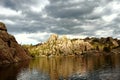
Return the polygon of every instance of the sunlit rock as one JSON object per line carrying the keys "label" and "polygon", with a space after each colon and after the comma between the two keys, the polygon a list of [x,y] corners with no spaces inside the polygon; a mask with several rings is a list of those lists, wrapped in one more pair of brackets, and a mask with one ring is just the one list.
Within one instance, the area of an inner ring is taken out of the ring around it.
{"label": "sunlit rock", "polygon": [[92,45],[90,43],[86,42],[83,40],[78,40],[80,39],[76,40],[73,40],[69,39],[65,36],[63,36],[59,38],[60,37],[56,34],[52,34],[48,40],[46,42],[39,46],[35,47],[32,48],[34,49],[29,49],[29,50],[33,56],[40,55],[38,56],[44,55],[49,56],[54,55],[55,56],[64,55],[68,56],[66,55],[78,55],[84,52],[84,51],[88,51],[88,50],[92,49]]}

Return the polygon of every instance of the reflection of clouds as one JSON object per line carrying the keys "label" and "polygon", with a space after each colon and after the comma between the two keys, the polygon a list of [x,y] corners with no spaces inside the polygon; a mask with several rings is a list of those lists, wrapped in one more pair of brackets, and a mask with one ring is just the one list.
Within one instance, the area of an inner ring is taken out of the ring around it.
{"label": "reflection of clouds", "polygon": [[87,73],[77,73],[69,77],[69,80],[86,80],[87,78]]}
{"label": "reflection of clouds", "polygon": [[40,72],[41,71],[37,71],[36,69],[29,70],[31,69],[24,69],[26,70],[22,70],[19,74],[18,73],[17,80],[49,80],[49,76],[45,74]]}
{"label": "reflection of clouds", "polygon": [[115,68],[111,69],[113,68],[108,68],[104,69],[101,69],[94,71],[84,74],[79,74],[81,73],[77,74],[73,74],[73,75],[69,77],[69,80],[115,80],[113,79],[118,80],[120,80],[120,68],[114,69]]}
{"label": "reflection of clouds", "polygon": [[99,72],[101,74],[99,75],[101,80],[114,80],[115,79],[116,80],[120,80],[120,69],[115,69],[117,70],[113,69],[115,70],[109,69],[105,70],[103,70]]}
{"label": "reflection of clouds", "polygon": [[116,69],[112,68],[106,68],[108,69],[103,69],[99,71],[94,73],[94,74],[98,74],[97,75],[100,80],[115,80],[113,79],[118,80],[120,80],[120,68]]}

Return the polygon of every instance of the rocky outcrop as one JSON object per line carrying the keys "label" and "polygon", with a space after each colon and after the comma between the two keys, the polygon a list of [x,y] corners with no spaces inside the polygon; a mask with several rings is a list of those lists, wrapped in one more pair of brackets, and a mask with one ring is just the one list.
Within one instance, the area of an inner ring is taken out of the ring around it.
{"label": "rocky outcrop", "polygon": [[102,51],[110,52],[111,50],[119,46],[119,40],[117,39],[113,39],[112,37],[102,38],[104,37],[100,38],[88,38],[84,40],[88,41],[92,46],[93,44],[93,47],[95,50]]}
{"label": "rocky outcrop", "polygon": [[30,57],[27,51],[18,44],[14,37],[14,36],[11,35],[7,33],[7,31],[6,27],[4,23],[0,22],[0,64],[10,63],[22,61],[28,59],[30,59]]}
{"label": "rocky outcrop", "polygon": [[56,34],[52,34],[48,40],[44,43],[41,43],[34,46],[30,45],[32,46],[27,46],[27,47],[29,51],[33,57],[44,56],[42,55],[46,56],[50,56],[53,55],[51,56],[58,55],[56,56],[63,55],[83,55],[85,53],[92,54],[90,53],[94,54],[99,53],[99,54],[106,53],[114,52],[115,51],[117,53],[119,53],[119,50],[118,50],[120,46],[120,40],[112,38],[113,37],[102,38],[104,37],[100,38],[90,38],[88,37],[84,39],[69,39],[65,36],[60,37]]}
{"label": "rocky outcrop", "polygon": [[66,55],[64,56],[71,55],[80,55],[86,52],[87,51],[91,50],[93,48],[91,44],[87,42],[83,41],[85,40],[77,39],[73,40],[75,39],[69,39],[65,36],[61,36],[63,37],[59,38],[60,37],[56,34],[52,34],[48,40],[47,42],[46,40],[46,42],[42,44],[37,46],[36,44],[36,46],[32,46],[27,49],[30,51],[30,52],[32,56],[44,56],[42,55],[47,56],[53,56]]}

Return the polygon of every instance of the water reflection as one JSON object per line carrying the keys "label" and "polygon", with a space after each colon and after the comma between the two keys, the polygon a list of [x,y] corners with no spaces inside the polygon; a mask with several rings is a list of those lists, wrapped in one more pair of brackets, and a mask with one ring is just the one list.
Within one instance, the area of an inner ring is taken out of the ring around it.
{"label": "water reflection", "polygon": [[22,62],[13,64],[1,65],[0,66],[0,80],[17,80],[17,76],[20,72],[22,69],[27,69],[29,65],[29,63],[28,65],[29,61],[26,61]]}
{"label": "water reflection", "polygon": [[[36,69],[41,72],[50,76],[50,80],[61,80],[65,79],[74,80],[78,79],[81,80],[79,79],[85,80],[83,79],[88,80],[106,80],[108,76],[109,78],[109,80],[112,80],[112,77],[116,77],[116,79],[120,79],[120,69],[119,71],[120,67],[120,55],[108,55],[104,56],[105,55],[101,56],[92,56],[76,57],[59,57],[47,58],[43,58],[32,60],[30,64],[30,68],[32,69]],[[114,76],[115,75],[117,76]]]}
{"label": "water reflection", "polygon": [[0,67],[0,80],[115,80],[120,80],[120,55],[118,55],[112,54],[114,55],[109,55],[93,56],[69,57],[50,57],[52,58],[43,57],[32,60],[29,62],[17,64],[12,65],[4,67]]}
{"label": "water reflection", "polygon": [[45,74],[40,72],[41,71],[37,71],[37,69],[31,69],[33,70],[25,69],[27,70],[22,70],[20,73],[19,75],[18,73],[17,80],[49,80],[50,79],[48,75]]}

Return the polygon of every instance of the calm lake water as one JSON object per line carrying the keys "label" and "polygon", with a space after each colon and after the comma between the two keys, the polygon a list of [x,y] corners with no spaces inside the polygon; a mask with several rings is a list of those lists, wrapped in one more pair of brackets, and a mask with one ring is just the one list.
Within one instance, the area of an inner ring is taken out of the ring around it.
{"label": "calm lake water", "polygon": [[71,57],[53,57],[49,58],[43,57],[31,60],[32,61],[26,61],[9,65],[4,65],[0,66],[0,80],[120,80],[120,55],[118,55],[112,54],[114,55],[98,56],[93,56]]}

